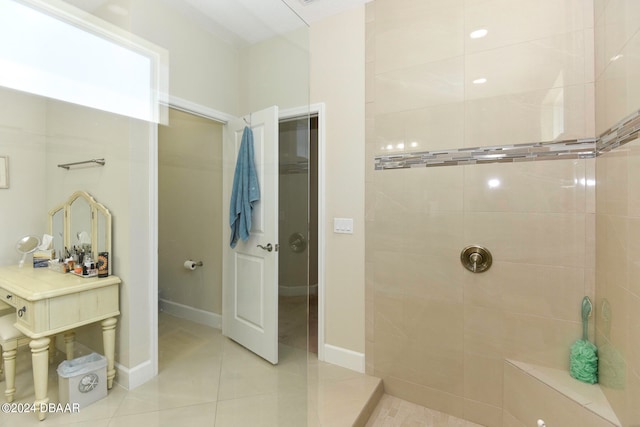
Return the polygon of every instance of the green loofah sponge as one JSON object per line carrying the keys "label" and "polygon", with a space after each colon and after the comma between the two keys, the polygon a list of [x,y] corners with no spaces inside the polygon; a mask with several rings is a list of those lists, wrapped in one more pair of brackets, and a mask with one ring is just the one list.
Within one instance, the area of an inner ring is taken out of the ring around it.
{"label": "green loofah sponge", "polygon": [[572,345],[570,355],[570,375],[574,378],[586,383],[595,384],[598,380],[598,359],[596,346],[590,342],[585,340],[578,340]]}
{"label": "green loofah sponge", "polygon": [[581,312],[583,331],[583,335],[582,340],[578,340],[571,346],[570,357],[570,375],[574,378],[586,383],[595,384],[598,380],[598,359],[596,346],[588,341],[588,335],[587,331],[588,325],[588,319],[592,311],[592,304],[588,296],[584,296],[582,303]]}

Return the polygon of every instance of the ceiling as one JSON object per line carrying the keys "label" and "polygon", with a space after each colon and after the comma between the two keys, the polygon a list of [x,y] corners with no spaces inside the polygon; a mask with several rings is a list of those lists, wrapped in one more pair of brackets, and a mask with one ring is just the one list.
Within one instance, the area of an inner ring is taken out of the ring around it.
{"label": "ceiling", "polygon": [[201,24],[211,31],[219,33],[222,26],[223,32],[231,33],[247,44],[252,44],[281,33],[293,30],[307,24],[312,23],[363,4],[371,0],[220,0],[163,0],[179,10],[198,20]]}
{"label": "ceiling", "polygon": [[[249,45],[281,33],[293,30],[307,24],[315,22],[363,4],[372,0],[160,0],[184,14],[195,20],[207,30],[235,44]],[[64,0],[86,11],[91,12],[101,7],[105,7],[115,13],[124,14],[127,9],[122,6],[123,0]]]}

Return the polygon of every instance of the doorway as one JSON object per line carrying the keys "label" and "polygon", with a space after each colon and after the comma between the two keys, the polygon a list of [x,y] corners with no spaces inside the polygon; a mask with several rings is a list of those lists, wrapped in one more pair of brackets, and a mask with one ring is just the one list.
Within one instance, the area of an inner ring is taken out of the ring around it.
{"label": "doorway", "polygon": [[315,115],[281,119],[279,125],[279,239],[280,245],[278,282],[279,286],[279,343],[306,350],[318,354],[318,114]]}
{"label": "doorway", "polygon": [[[318,262],[319,194],[319,113],[278,119],[279,187],[279,231],[278,240],[280,247],[278,301],[279,343],[318,354],[318,294],[319,272]],[[179,239],[189,233],[188,228],[178,235],[172,232],[177,230],[165,223],[167,218],[162,208],[186,207],[184,203],[174,203],[160,191],[160,223],[169,226],[169,246],[160,239],[160,303],[163,311],[172,315],[217,328],[222,326],[222,306],[201,305],[221,302],[221,254],[207,254],[205,248],[191,248],[193,242],[207,236],[192,226],[200,222],[192,218],[184,225],[198,234],[190,242],[186,251]],[[202,203],[203,199],[192,195],[208,193],[212,186],[221,186],[221,153],[216,148],[206,160],[201,154],[210,149],[181,147],[179,143],[186,141],[182,124],[202,129],[204,134],[214,128],[215,138],[205,137],[209,144],[215,139],[220,147],[222,125],[219,121],[172,109],[172,129],[163,129],[164,136],[173,130],[178,145],[170,150],[165,162],[187,174],[201,174],[205,168],[211,176],[205,179],[197,179],[191,184],[179,185],[175,175],[168,176],[160,170],[160,190],[167,188],[180,192],[180,188],[191,188],[183,193],[191,193],[192,202]],[[184,269],[181,261],[197,257],[194,261],[204,260],[204,266],[191,272]],[[218,209],[207,213],[207,217],[222,218],[224,214],[219,203]],[[174,290],[164,284],[163,279],[183,284]],[[167,270],[171,260],[174,265],[177,257],[180,261],[173,272]],[[210,236],[203,243],[219,240],[222,236]],[[207,270],[215,271],[215,277],[203,277]],[[201,208],[194,206],[186,210],[190,215]],[[208,224],[222,224],[222,220],[206,220]],[[206,182],[201,192],[192,187]],[[169,149],[161,144],[159,151],[163,152]],[[195,155],[196,168],[190,160]],[[197,293],[196,289],[210,294]]]}

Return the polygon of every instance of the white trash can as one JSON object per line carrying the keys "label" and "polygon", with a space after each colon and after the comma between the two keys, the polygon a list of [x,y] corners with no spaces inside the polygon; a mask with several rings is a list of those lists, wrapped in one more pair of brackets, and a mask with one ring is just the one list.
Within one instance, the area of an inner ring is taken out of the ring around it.
{"label": "white trash can", "polygon": [[65,360],[57,367],[59,388],[59,404],[71,404],[78,403],[80,408],[84,408],[90,404],[107,396],[107,387],[106,368],[107,362],[105,357],[96,352],[70,360]]}

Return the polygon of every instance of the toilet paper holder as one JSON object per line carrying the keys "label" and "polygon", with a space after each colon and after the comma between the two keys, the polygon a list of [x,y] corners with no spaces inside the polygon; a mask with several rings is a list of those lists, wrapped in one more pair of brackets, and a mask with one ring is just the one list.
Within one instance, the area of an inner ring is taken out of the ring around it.
{"label": "toilet paper holder", "polygon": [[201,267],[203,266],[203,262],[201,261],[196,262],[190,259],[184,262],[184,267],[189,270],[195,270],[196,267]]}

